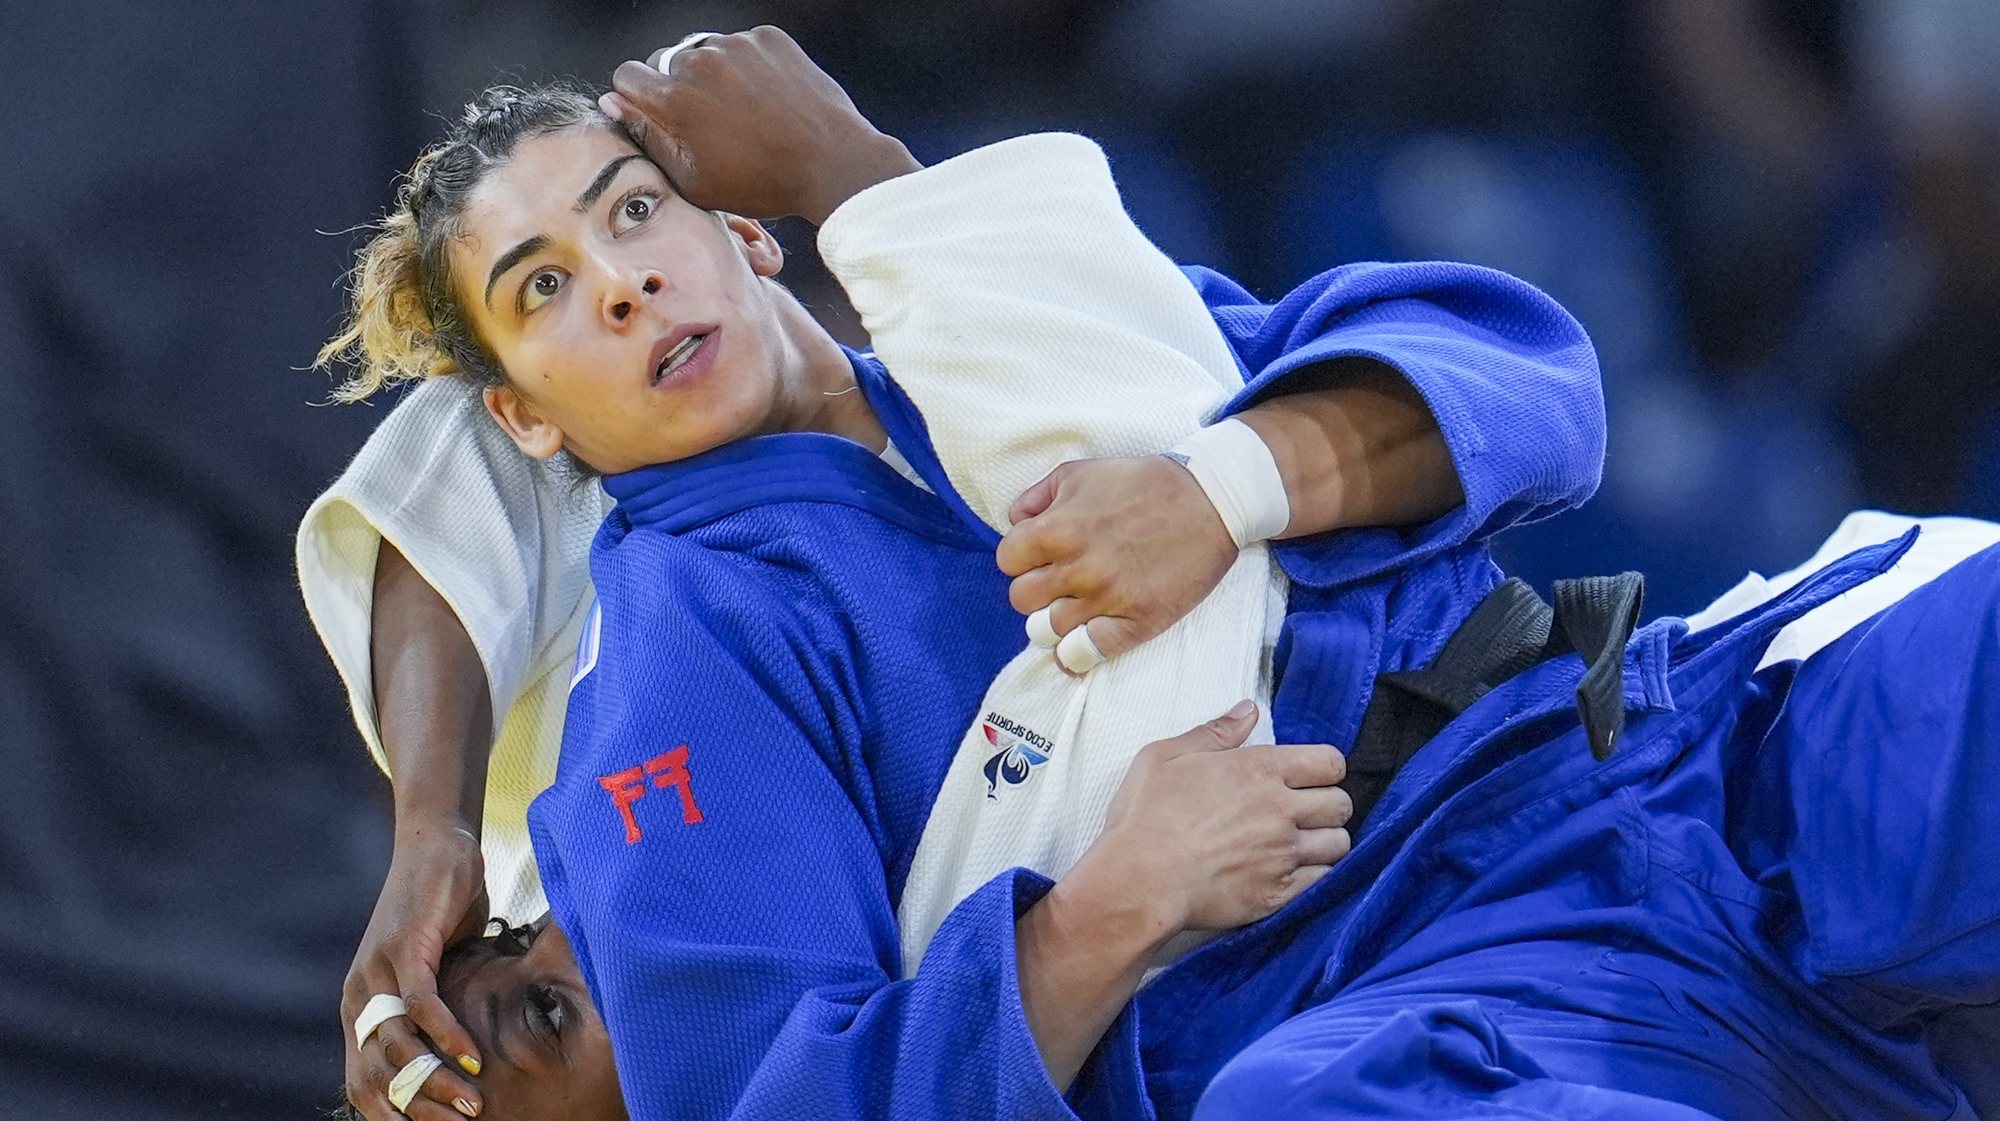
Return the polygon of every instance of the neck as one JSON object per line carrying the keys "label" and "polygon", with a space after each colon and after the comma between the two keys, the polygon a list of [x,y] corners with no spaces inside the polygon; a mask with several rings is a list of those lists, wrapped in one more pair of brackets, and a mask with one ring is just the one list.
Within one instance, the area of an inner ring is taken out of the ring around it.
{"label": "neck", "polygon": [[856,381],[850,361],[837,342],[788,294],[781,308],[797,376],[789,381],[790,401],[778,426],[780,430],[820,432],[847,438],[879,454],[887,445],[886,432]]}

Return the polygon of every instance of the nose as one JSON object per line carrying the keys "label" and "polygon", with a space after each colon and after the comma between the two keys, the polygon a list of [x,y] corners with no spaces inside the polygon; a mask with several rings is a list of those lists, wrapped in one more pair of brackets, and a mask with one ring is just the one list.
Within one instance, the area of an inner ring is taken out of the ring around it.
{"label": "nose", "polygon": [[665,288],[665,278],[656,271],[648,269],[622,275],[607,285],[604,297],[604,314],[609,326],[621,329],[631,322],[638,307]]}

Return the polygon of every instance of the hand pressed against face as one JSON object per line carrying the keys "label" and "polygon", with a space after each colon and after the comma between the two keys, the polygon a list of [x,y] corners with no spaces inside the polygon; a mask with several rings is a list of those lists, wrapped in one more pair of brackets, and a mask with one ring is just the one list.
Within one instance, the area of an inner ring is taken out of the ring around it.
{"label": "hand pressed against face", "polygon": [[518,933],[480,939],[450,952],[439,973],[439,994],[472,1036],[485,1062],[476,1080],[482,1101],[481,1121],[627,1121],[607,1035],[588,992],[566,937],[546,917]]}
{"label": "hand pressed against face", "polygon": [[476,188],[448,254],[458,297],[476,334],[499,360],[508,384],[486,392],[489,410],[527,454],[543,458],[563,448],[605,474],[677,460],[749,435],[792,427],[802,368],[777,305],[782,293],[767,281],[783,264],[778,244],[757,222],[698,209],[678,197],[662,174],[626,137],[605,125],[580,125],[526,140]]}

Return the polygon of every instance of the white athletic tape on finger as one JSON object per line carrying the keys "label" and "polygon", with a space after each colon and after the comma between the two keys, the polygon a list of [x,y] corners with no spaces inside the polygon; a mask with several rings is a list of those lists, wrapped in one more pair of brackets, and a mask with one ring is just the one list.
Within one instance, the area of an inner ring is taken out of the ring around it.
{"label": "white athletic tape on finger", "polygon": [[1026,620],[1025,627],[1028,638],[1033,645],[1044,648],[1055,648],[1061,640],[1061,636],[1054,630],[1051,619],[1052,608],[1046,606],[1030,614]]}
{"label": "white athletic tape on finger", "polygon": [[405,1111],[430,1075],[442,1065],[442,1061],[436,1054],[426,1052],[411,1060],[391,1080],[388,1090],[388,1097],[392,1105],[399,1111]]}
{"label": "white athletic tape on finger", "polygon": [[400,995],[381,993],[371,997],[354,1021],[355,1046],[358,1050],[362,1049],[382,1023],[390,1019],[407,1015],[407,1007]]}
{"label": "white athletic tape on finger", "polygon": [[1282,479],[1270,450],[1255,431],[1238,419],[1230,418],[1201,429],[1178,443],[1166,455],[1187,468],[1205,493],[1239,549],[1281,534],[1290,522],[1291,512]]}
{"label": "white athletic tape on finger", "polygon": [[719,37],[721,33],[703,31],[689,34],[672,46],[662,51],[656,64],[656,69],[663,74],[668,73],[671,61],[678,53],[695,47],[707,39]]}
{"label": "white athletic tape on finger", "polygon": [[1072,673],[1080,675],[1086,674],[1107,660],[1090,636],[1087,623],[1078,626],[1062,638],[1056,648],[1056,658],[1063,667]]}

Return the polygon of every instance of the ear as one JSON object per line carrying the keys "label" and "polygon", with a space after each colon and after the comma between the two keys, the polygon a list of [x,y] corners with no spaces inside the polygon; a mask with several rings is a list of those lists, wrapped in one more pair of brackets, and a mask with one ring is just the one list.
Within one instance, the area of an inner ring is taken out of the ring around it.
{"label": "ear", "polygon": [[727,213],[719,213],[725,226],[742,244],[744,255],[755,273],[761,277],[772,277],[778,274],[783,264],[783,250],[776,240],[762,224],[755,220]]}
{"label": "ear", "polygon": [[548,459],[563,447],[563,433],[509,386],[487,387],[481,396],[489,413],[523,453],[535,459]]}

